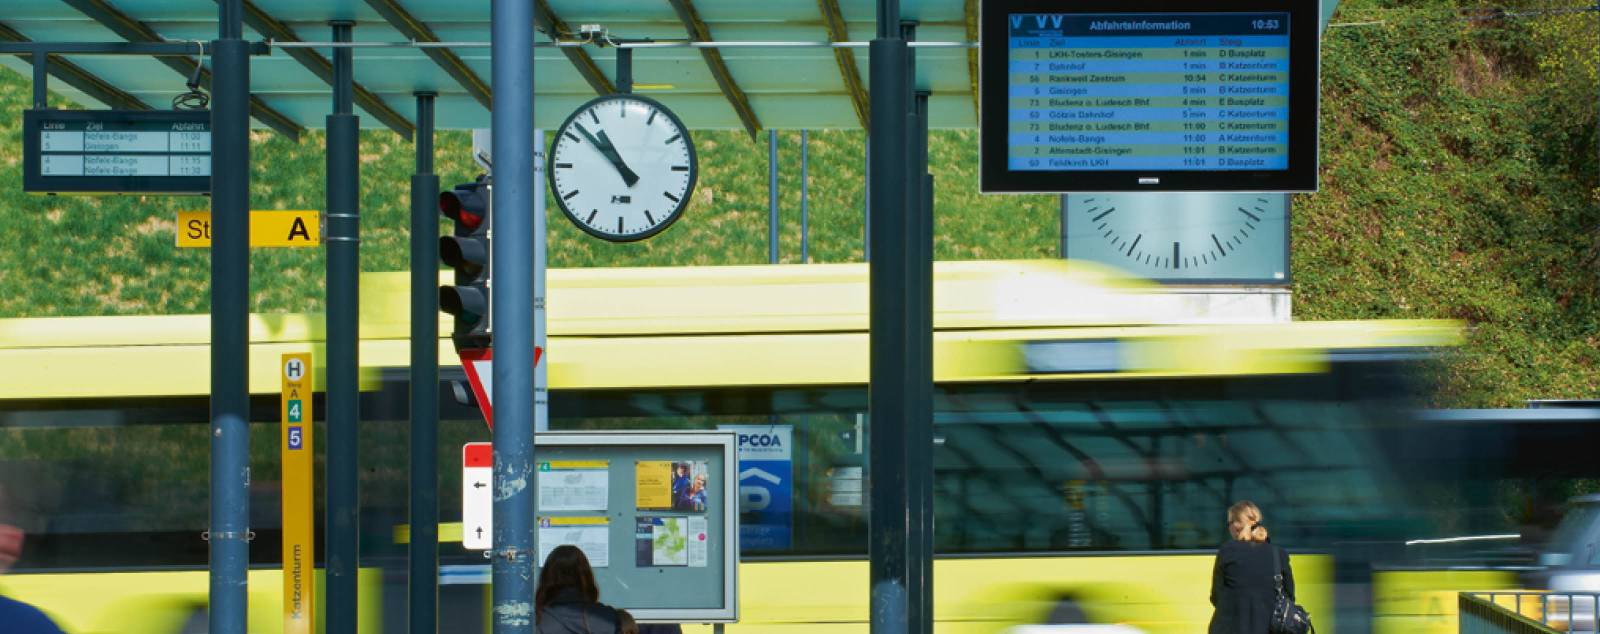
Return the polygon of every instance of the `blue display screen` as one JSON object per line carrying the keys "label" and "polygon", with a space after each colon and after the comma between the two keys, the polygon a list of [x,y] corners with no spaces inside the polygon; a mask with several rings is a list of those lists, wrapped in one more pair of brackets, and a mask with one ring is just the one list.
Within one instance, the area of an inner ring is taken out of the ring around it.
{"label": "blue display screen", "polygon": [[1006,165],[1012,171],[1236,171],[1289,170],[1290,102],[1290,41],[1289,12],[1242,12],[1238,13],[1148,14],[1009,13],[1008,22]]}

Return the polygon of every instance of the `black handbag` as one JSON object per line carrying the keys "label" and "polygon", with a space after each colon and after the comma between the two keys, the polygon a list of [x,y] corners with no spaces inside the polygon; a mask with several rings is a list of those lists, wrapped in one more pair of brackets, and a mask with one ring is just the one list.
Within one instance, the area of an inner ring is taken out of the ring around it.
{"label": "black handbag", "polygon": [[1274,546],[1272,554],[1276,589],[1276,598],[1269,625],[1270,634],[1306,634],[1315,631],[1308,613],[1285,594],[1283,586],[1283,577],[1280,560],[1282,556],[1281,550]]}

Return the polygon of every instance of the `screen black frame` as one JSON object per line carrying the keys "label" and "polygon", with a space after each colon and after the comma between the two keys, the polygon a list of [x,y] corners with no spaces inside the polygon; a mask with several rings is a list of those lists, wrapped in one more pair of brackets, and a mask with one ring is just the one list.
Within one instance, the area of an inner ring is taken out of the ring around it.
{"label": "screen black frame", "polygon": [[[1068,4],[1055,0],[984,0],[980,12],[980,55],[979,74],[981,191],[988,193],[1064,193],[1188,191],[1247,192],[1313,192],[1317,190],[1320,92],[1320,58],[1321,0],[1214,0],[1203,5],[1185,6],[1166,0],[1082,0]],[[1013,171],[1008,167],[1009,13],[1117,14],[1175,14],[1254,13],[1281,12],[1289,14],[1290,51],[1289,140],[1289,168],[1285,170],[1083,170]]]}
{"label": "screen black frame", "polygon": [[[115,122],[204,123],[208,134],[212,134],[210,110],[49,110],[29,109],[24,111],[23,144],[24,192],[41,194],[73,193],[78,194],[134,194],[211,195],[211,176],[44,176],[41,172],[40,126],[46,121],[90,122],[94,121]],[[199,153],[167,153],[163,155]]]}

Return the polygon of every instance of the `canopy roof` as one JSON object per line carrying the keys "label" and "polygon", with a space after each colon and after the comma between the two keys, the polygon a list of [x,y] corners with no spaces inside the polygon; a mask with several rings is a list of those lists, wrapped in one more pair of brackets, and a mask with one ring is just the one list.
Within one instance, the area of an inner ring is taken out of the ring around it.
{"label": "canopy roof", "polygon": [[[857,128],[865,125],[867,49],[814,47],[642,48],[634,52],[635,91],[665,102],[692,129]],[[534,0],[540,42],[551,42],[551,33],[572,34],[580,25],[599,24],[615,38],[733,42],[866,41],[875,35],[876,3],[871,0]],[[489,127],[490,49],[485,47],[355,48],[356,106],[364,126],[408,133],[415,118],[415,91],[437,91],[437,127],[458,129]],[[324,42],[333,39],[330,21],[353,20],[356,42],[489,42],[490,1],[483,0],[246,0],[246,38],[254,40]],[[106,42],[216,39],[218,10],[215,0],[9,0],[0,22],[0,41]],[[194,60],[141,57],[65,56],[66,64],[52,64],[51,90],[91,107],[168,108],[172,97],[181,93]],[[290,134],[322,126],[331,105],[328,48],[276,48],[252,61],[253,122]],[[543,47],[535,49],[536,126],[552,129],[582,102],[614,90],[616,48],[591,45],[567,48]],[[975,127],[976,50],[968,47],[917,48],[917,87],[931,91],[930,122],[935,128]],[[918,21],[916,40],[958,43],[976,40],[978,0],[902,0],[903,19]],[[6,55],[0,63],[25,74],[31,72],[29,61]],[[1324,2],[1325,21],[1337,2]]]}

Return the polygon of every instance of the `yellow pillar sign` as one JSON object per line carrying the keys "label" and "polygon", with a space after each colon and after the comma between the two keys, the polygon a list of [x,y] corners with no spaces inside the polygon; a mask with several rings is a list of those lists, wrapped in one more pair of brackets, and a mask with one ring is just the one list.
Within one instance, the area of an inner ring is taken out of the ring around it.
{"label": "yellow pillar sign", "polygon": [[[276,210],[252,210],[250,214],[250,247],[315,247],[321,245],[320,224],[320,212],[313,210],[280,211]],[[211,246],[211,213],[207,211],[179,211],[177,218],[176,243],[177,247],[202,248]]]}
{"label": "yellow pillar sign", "polygon": [[312,379],[312,359],[309,353],[283,354],[281,457],[283,578],[284,582],[283,619],[285,634],[314,634],[315,567],[314,546],[312,397],[314,386]]}

